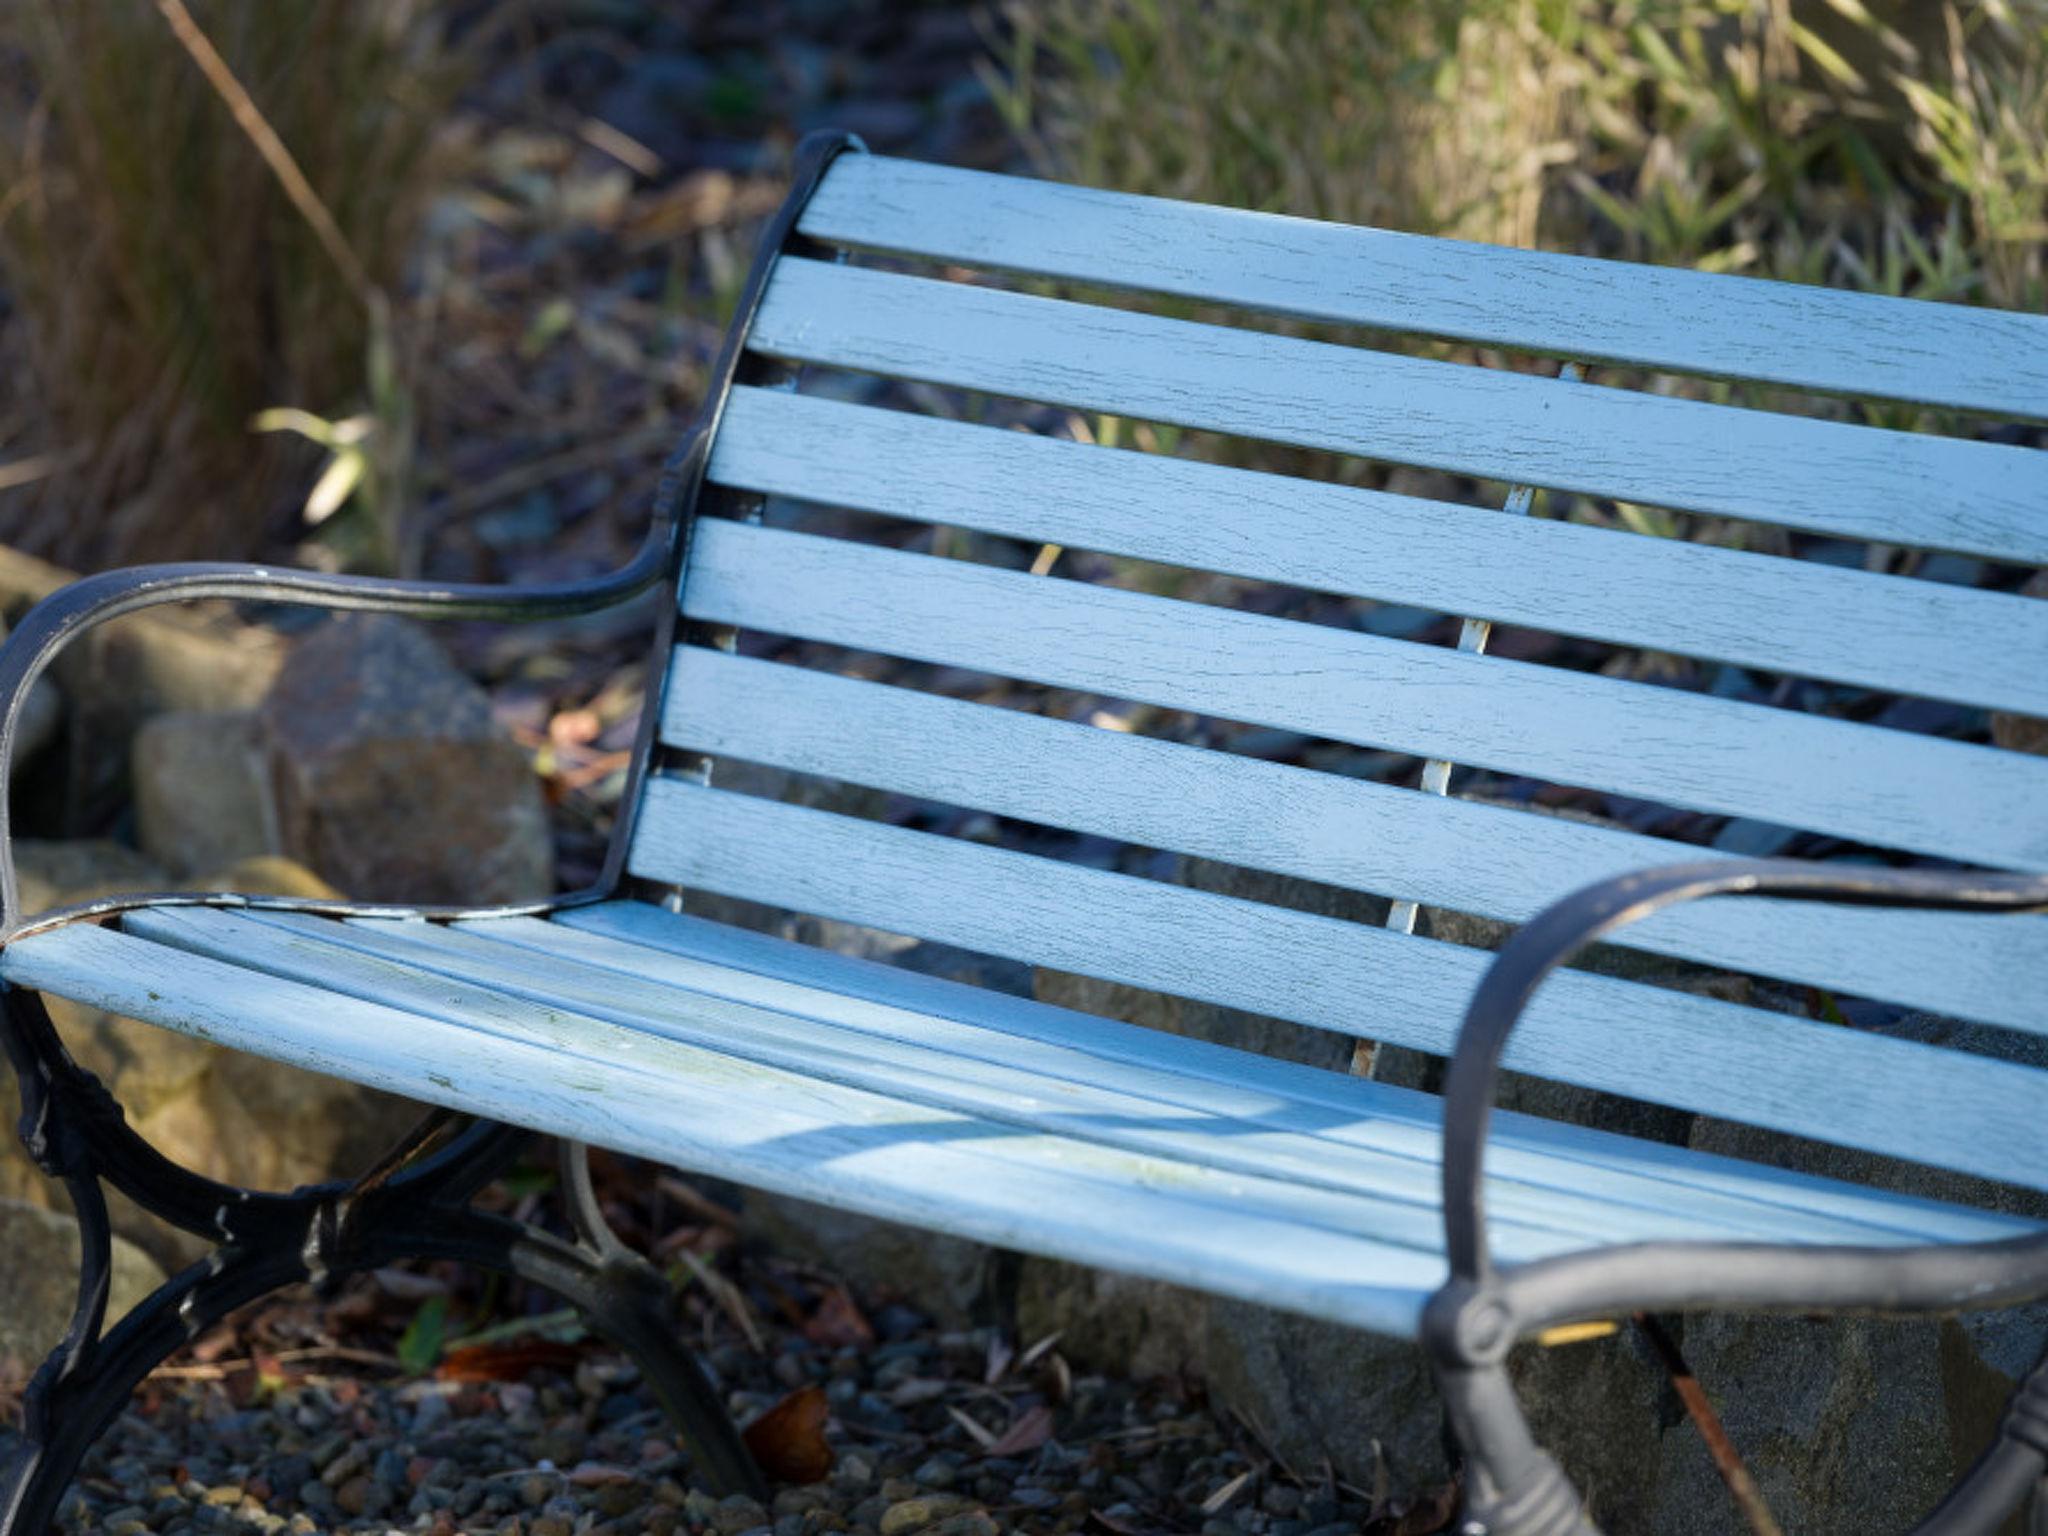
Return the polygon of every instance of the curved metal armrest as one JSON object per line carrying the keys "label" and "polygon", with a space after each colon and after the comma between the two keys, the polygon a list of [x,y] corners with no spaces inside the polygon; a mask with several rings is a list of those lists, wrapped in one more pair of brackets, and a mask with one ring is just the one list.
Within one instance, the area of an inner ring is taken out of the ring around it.
{"label": "curved metal armrest", "polygon": [[[1507,1040],[1542,981],[1586,944],[1673,905],[1723,895],[1984,912],[2048,911],[2048,876],[1876,869],[1785,860],[1716,859],[1646,869],[1586,887],[1535,916],[1503,948],[1472,997],[1446,1077],[1442,1185],[1450,1277],[1425,1311],[1423,1330],[1451,1422],[1468,1464],[1465,1528],[1495,1536],[1598,1536],[1563,1470],[1538,1447],[1516,1402],[1504,1361],[1516,1340],[1557,1322],[1642,1310],[1733,1304],[1832,1310],[1947,1310],[2011,1304],[2039,1294],[2048,1268],[2048,1236],[2039,1235],[1935,1249],[1869,1248],[1811,1250],[1740,1243],[1650,1243],[1560,1255],[1493,1273],[1486,1245],[1482,1173],[1492,1101]],[[2043,1360],[2014,1399],[1996,1439],[1914,1536],[1987,1532],[2033,1489],[2048,1453],[2048,1360]]]}
{"label": "curved metal armrest", "polygon": [[1652,867],[1584,887],[1530,919],[1504,947],[1473,994],[1445,1077],[1442,1185],[1447,1251],[1453,1278],[1477,1282],[1490,1270],[1486,1249],[1482,1179],[1485,1144],[1502,1056],[1509,1037],[1541,982],[1586,945],[1669,907],[1705,898],[1732,895],[1764,896],[1787,900],[1982,912],[2048,912],[2048,875],[1890,869],[1779,859],[1715,859]]}
{"label": "curved metal armrest", "polygon": [[327,608],[398,613],[422,617],[527,621],[595,612],[633,598],[663,580],[673,566],[676,524],[672,499],[661,499],[653,528],[632,560],[614,573],[586,580],[520,588],[335,575],[223,563],[166,564],[106,572],[74,581],[38,603],[0,646],[0,940],[22,923],[8,812],[15,743],[29,690],[65,646],[98,623],[164,603],[220,598],[304,603]]}

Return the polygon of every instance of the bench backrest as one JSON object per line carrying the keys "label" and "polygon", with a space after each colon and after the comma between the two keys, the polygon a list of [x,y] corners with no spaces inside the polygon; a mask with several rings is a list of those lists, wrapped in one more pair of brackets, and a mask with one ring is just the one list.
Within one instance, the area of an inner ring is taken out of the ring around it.
{"label": "bench backrest", "polygon": [[[1046,827],[1487,917],[1520,920],[1586,880],[1700,852],[1676,842],[1442,793],[1446,763],[1823,835],[1877,851],[2048,870],[2048,759],[1909,730],[1917,705],[1872,722],[1484,653],[1485,623],[1466,622],[1457,648],[1373,632],[1360,598],[1719,663],[1722,681],[1762,674],[2048,717],[2048,601],[1860,567],[1869,548],[1906,545],[2003,565],[2048,565],[2048,452],[1976,430],[1895,431],[1846,406],[1803,415],[1660,393],[1663,375],[1695,375],[2036,422],[2048,420],[2048,320],[1347,228],[844,154],[797,226],[820,253],[781,257],[748,340],[756,359],[804,368],[802,387],[740,385],[729,400],[708,473],[733,508],[772,498],[851,512],[832,532],[710,515],[695,528],[681,599],[691,631],[665,688],[666,743]],[[1486,953],[1391,930],[657,773],[650,780],[630,866],[639,876],[1444,1053]],[[1599,975],[1567,973],[1548,986],[1509,1056],[1525,1072],[2018,1183],[2048,1188],[2048,1071]],[[2048,1035],[2048,922],[1748,904],[1679,910],[1631,932],[1642,949],[1812,987]],[[1293,448],[1499,483],[1493,507],[1068,439],[1052,407]],[[1531,486],[1822,536],[1842,564],[1796,557],[1784,531],[1751,535],[1777,554],[1526,516]],[[1385,782],[1266,760],[1244,726],[1431,761]],[[1118,583],[1019,569],[996,539],[1126,558]],[[1394,353],[1356,330],[1479,343],[1486,363]],[[964,401],[989,400],[1036,432],[947,418]],[[1233,605],[1245,582],[1295,594],[1284,615]],[[1615,382],[1574,382],[1541,359],[1570,359]],[[722,650],[722,628],[772,638]],[[1166,712],[1130,731],[1126,703]]]}

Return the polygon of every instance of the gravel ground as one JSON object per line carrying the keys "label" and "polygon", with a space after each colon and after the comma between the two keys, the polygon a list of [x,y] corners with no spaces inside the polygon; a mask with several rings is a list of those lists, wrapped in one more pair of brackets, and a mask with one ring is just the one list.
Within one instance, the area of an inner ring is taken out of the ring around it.
{"label": "gravel ground", "polygon": [[[689,1461],[633,1364],[593,1337],[549,1294],[444,1264],[378,1272],[323,1300],[300,1288],[253,1307],[201,1338],[151,1377],[91,1455],[59,1521],[63,1531],[123,1536],[209,1532],[499,1533],[503,1536],[817,1535],[841,1531],[893,1536],[1086,1531],[1098,1536],[1425,1536],[1444,1527],[1449,1489],[1408,1502],[1335,1482],[1323,1468],[1288,1467],[1267,1451],[1253,1428],[1205,1402],[1199,1383],[1095,1375],[1062,1355],[1059,1336],[1019,1340],[1000,1328],[946,1329],[898,1297],[857,1298],[835,1275],[747,1242],[724,1188],[708,1190],[647,1165],[599,1155],[592,1168],[606,1216],[626,1240],[664,1265],[678,1292],[676,1324],[712,1372],[777,1489],[769,1502],[714,1497],[693,1482]],[[478,1203],[524,1220],[547,1220],[550,1177],[534,1164],[482,1194]],[[0,1368],[0,1457],[5,1455],[18,1398]]]}
{"label": "gravel ground", "polygon": [[742,1496],[719,1500],[692,1484],[689,1464],[631,1364],[599,1349],[503,1383],[310,1374],[265,1384],[262,1366],[187,1367],[154,1380],[97,1450],[63,1514],[64,1530],[130,1536],[145,1532],[490,1532],[508,1536],[704,1532],[727,1536],[810,1536],[833,1531],[974,1536],[997,1531],[1200,1532],[1205,1536],[1337,1536],[1437,1528],[1426,1511],[1373,1510],[1361,1490],[1291,1481],[1236,1426],[1220,1421],[1175,1386],[1073,1375],[1051,1342],[1015,1358],[996,1331],[940,1332],[906,1306],[878,1310],[872,1343],[822,1346],[794,1327],[767,1335],[758,1350],[738,1341],[716,1344],[707,1357],[744,1422],[797,1394],[823,1389],[830,1474],[809,1486],[782,1485],[767,1505]]}

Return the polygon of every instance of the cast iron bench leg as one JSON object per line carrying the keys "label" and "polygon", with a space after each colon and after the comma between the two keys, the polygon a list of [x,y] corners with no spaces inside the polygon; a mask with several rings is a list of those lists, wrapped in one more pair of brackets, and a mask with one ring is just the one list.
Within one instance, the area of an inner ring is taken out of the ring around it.
{"label": "cast iron bench leg", "polygon": [[[66,1185],[81,1230],[79,1299],[67,1333],[36,1373],[25,1395],[22,1443],[0,1472],[0,1536],[42,1536],[86,1454],[152,1368],[237,1309],[294,1282],[322,1286],[405,1259],[451,1259],[535,1283],[575,1305],[598,1333],[633,1357],[678,1428],[701,1479],[720,1492],[763,1493],[764,1484],[716,1390],[674,1325],[671,1291],[657,1269],[629,1251],[606,1226],[591,1189],[583,1148],[563,1148],[563,1194],[576,1242],[468,1206],[469,1198],[507,1167],[532,1133],[443,1111],[432,1113],[360,1178],[273,1195],[217,1183],[173,1164],[134,1132],[105,1086],[69,1058],[38,996],[7,991],[0,1035],[23,1086],[22,1140],[41,1169]],[[113,1327],[104,1331],[112,1257],[103,1181],[165,1220],[218,1244],[214,1254],[169,1280]]]}

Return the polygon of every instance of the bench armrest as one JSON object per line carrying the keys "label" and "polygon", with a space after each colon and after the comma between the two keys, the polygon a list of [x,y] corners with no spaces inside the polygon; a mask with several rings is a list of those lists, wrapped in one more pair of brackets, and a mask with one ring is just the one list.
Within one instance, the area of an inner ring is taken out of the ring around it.
{"label": "bench armrest", "polygon": [[671,498],[660,499],[655,524],[631,562],[602,577],[522,588],[337,575],[225,563],[162,564],[105,572],[70,583],[36,604],[0,647],[0,943],[22,927],[8,807],[16,739],[29,690],[63,648],[97,623],[161,604],[217,598],[304,603],[325,608],[396,613],[425,618],[458,618],[527,621],[589,613],[627,601],[667,579],[674,566],[676,521]]}
{"label": "bench armrest", "polygon": [[[2048,912],[2048,876],[1886,869],[1786,860],[1715,859],[1650,868],[1585,887],[1537,915],[1506,944],[1475,991],[1463,1022],[1445,1083],[1442,1186],[1449,1278],[1425,1309],[1422,1330],[1450,1422],[1466,1459],[1465,1528],[1506,1536],[1598,1536],[1561,1467],[1538,1447],[1515,1398],[1505,1359],[1515,1342],[1556,1324],[1630,1312],[1722,1307],[1809,1311],[1938,1312],[2013,1305],[2048,1290],[2048,1235],[1937,1247],[1803,1247],[1741,1243],[1661,1242],[1574,1252],[1494,1271],[1487,1253],[1482,1182],[1484,1149],[1501,1059],[1513,1029],[1542,981],[1582,947],[1624,926],[1684,902],[1726,895],[1981,912]],[[1913,1536],[1989,1530],[2032,1491],[2048,1459],[2048,1356],[2018,1390],[1993,1442]]]}
{"label": "bench armrest", "polygon": [[1713,859],[1653,867],[1589,885],[1550,906],[1519,929],[1498,955],[1472,997],[1450,1061],[1445,1087],[1442,1182],[1447,1248],[1453,1278],[1477,1283],[1488,1277],[1482,1181],[1484,1149],[1501,1060],[1507,1041],[1541,982],[1586,945],[1669,907],[1707,898],[1731,895],[1766,896],[1784,900],[1981,912],[2048,912],[2048,875],[1897,869],[1783,859]]}

